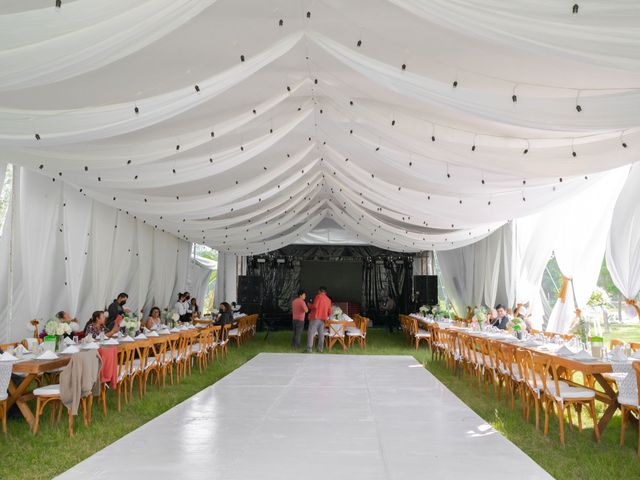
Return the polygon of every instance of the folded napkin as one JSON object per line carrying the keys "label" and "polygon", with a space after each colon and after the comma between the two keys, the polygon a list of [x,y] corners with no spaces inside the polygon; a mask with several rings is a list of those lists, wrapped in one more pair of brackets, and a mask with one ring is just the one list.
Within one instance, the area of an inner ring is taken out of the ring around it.
{"label": "folded napkin", "polygon": [[637,350],[631,354],[631,358],[638,359],[640,359],[640,350]]}
{"label": "folded napkin", "polygon": [[103,341],[107,338],[104,332],[101,332],[99,338],[99,340]]}
{"label": "folded napkin", "polygon": [[61,353],[66,354],[72,354],[77,353],[80,351],[79,348],[73,345],[69,345],[71,346],[67,346]]}
{"label": "folded napkin", "polygon": [[139,334],[134,338],[137,340],[142,340],[147,339],[147,335],[146,337],[145,335],[141,333]]}
{"label": "folded napkin", "polygon": [[569,356],[575,354],[570,349],[563,345],[555,352],[557,355],[564,356]]}
{"label": "folded napkin", "polygon": [[121,343],[132,342],[134,341],[134,339],[127,335],[119,340]]}
{"label": "folded napkin", "polygon": [[174,333],[181,331],[177,328],[175,327],[171,329],[170,328],[169,332]]}
{"label": "folded napkin", "polygon": [[63,340],[64,345],[69,346],[69,345],[73,345],[74,343],[72,339],[68,337],[65,337]]}
{"label": "folded napkin", "polygon": [[93,343],[95,341],[93,337],[90,335],[84,337],[83,341],[85,344],[89,343]]}
{"label": "folded napkin", "polygon": [[36,359],[41,360],[51,360],[59,358],[54,352],[48,350],[36,357]]}
{"label": "folded napkin", "polygon": [[7,352],[3,352],[5,353],[0,354],[0,361],[14,361],[18,360],[16,357],[9,353]]}
{"label": "folded napkin", "polygon": [[112,338],[103,342],[102,344],[106,346],[118,345],[119,343],[118,341]]}
{"label": "folded napkin", "polygon": [[14,351],[20,354],[24,354],[29,353],[29,350],[25,348],[22,344],[19,344],[15,349]]}
{"label": "folded napkin", "polygon": [[612,351],[610,356],[613,361],[618,362],[626,362],[627,358],[622,349],[619,345],[612,350]]}
{"label": "folded napkin", "polygon": [[151,332],[146,336],[149,337],[157,337],[159,336],[158,332],[153,331]]}
{"label": "folded napkin", "polygon": [[574,359],[581,360],[594,360],[594,358],[590,353],[583,349],[576,353],[573,357]]}
{"label": "folded napkin", "polygon": [[100,348],[100,346],[98,343],[93,342],[91,343],[83,344],[82,349],[88,350],[91,349],[96,349],[96,350]]}

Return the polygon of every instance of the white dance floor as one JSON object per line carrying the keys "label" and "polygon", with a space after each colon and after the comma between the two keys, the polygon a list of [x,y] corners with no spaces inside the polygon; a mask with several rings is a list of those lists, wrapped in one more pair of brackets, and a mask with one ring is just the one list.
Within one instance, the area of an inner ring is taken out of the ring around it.
{"label": "white dance floor", "polygon": [[381,479],[441,478],[446,479],[551,479],[549,475],[513,444],[496,432],[411,357],[406,356],[312,355],[296,354],[261,354],[233,373],[82,462],[59,477],[63,479],[129,479],[152,478],[156,480],[224,479],[228,480]]}

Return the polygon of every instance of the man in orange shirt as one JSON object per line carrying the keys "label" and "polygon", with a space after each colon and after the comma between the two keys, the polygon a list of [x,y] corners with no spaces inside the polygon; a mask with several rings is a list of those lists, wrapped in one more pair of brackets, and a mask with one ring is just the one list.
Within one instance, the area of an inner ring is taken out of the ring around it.
{"label": "man in orange shirt", "polygon": [[304,328],[305,315],[309,311],[305,301],[306,297],[306,292],[303,290],[298,290],[298,296],[292,301],[292,324],[293,330],[292,347],[296,349],[300,348],[301,335]]}
{"label": "man in orange shirt", "polygon": [[324,322],[330,317],[332,310],[332,303],[326,292],[326,288],[321,286],[310,308],[310,317],[308,331],[306,352],[311,354],[314,341],[314,337],[317,333],[318,337],[317,350],[321,353],[323,352],[324,344]]}

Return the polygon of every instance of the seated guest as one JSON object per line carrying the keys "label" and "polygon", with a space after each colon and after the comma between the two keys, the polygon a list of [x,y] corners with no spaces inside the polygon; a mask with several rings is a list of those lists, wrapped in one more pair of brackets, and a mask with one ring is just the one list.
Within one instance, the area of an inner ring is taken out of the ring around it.
{"label": "seated guest", "polygon": [[72,319],[70,315],[65,311],[61,311],[56,314],[56,318],[57,318],[62,322],[67,323],[70,325],[72,333],[75,333],[81,331],[81,328],[78,323],[76,319]]}
{"label": "seated guest", "polygon": [[116,322],[110,330],[105,323],[105,316],[103,311],[94,311],[91,318],[85,327],[85,337],[90,336],[95,339],[99,338],[103,332],[108,338],[116,334],[119,328]]}
{"label": "seated guest", "polygon": [[511,319],[511,318],[507,313],[506,309],[503,305],[499,304],[496,307],[497,316],[495,320],[491,324],[491,325],[503,330],[506,330]]}
{"label": "seated guest", "polygon": [[492,308],[487,314],[487,319],[488,324],[492,326],[498,316],[497,311],[495,308]]}
{"label": "seated guest", "polygon": [[148,318],[145,323],[145,327],[150,330],[156,330],[160,326],[161,322],[161,312],[158,307],[154,306],[151,310]]}
{"label": "seated guest", "polygon": [[191,298],[190,303],[191,315],[192,313],[192,318],[199,318],[200,314],[200,313],[196,298]]}
{"label": "seated guest", "polygon": [[125,312],[128,313],[130,310],[124,307],[126,303],[128,298],[128,294],[123,292],[118,295],[108,307],[108,318],[106,324],[106,328],[109,330],[113,329],[115,324],[119,329],[119,323]]}
{"label": "seated guest", "polygon": [[233,323],[233,315],[232,308],[230,304],[226,302],[222,302],[219,308],[219,312],[217,319],[215,323],[222,326]]}

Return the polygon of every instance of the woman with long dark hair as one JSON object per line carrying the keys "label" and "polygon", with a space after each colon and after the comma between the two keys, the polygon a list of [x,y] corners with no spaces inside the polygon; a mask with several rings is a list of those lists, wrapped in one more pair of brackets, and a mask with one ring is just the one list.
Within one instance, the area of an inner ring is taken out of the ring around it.
{"label": "woman with long dark hair", "polygon": [[103,333],[108,337],[110,337],[118,332],[118,327],[116,323],[110,331],[107,327],[106,328],[104,311],[100,310],[101,311],[94,311],[91,318],[85,327],[85,337],[91,335],[95,340]]}
{"label": "woman with long dark hair", "polygon": [[229,303],[223,301],[220,305],[218,317],[216,323],[222,326],[233,323],[233,313],[232,308]]}
{"label": "woman with long dark hair", "polygon": [[150,311],[149,316],[145,323],[145,327],[150,330],[155,330],[160,326],[161,322],[161,312],[158,306],[154,306]]}

